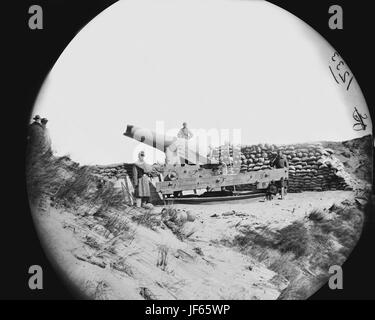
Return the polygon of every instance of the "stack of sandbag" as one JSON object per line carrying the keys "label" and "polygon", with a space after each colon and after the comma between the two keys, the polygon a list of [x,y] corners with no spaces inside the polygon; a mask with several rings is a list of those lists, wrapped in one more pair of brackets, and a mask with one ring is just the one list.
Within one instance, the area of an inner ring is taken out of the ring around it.
{"label": "stack of sandbag", "polygon": [[267,170],[271,169],[270,163],[272,158],[276,155],[273,146],[266,144],[261,144],[257,145],[249,146],[242,147],[241,152],[241,172],[246,172],[263,170]]}
{"label": "stack of sandbag", "polygon": [[289,192],[312,191],[341,190],[347,190],[351,189],[350,185],[343,175],[337,174],[340,172],[345,171],[343,165],[338,159],[334,157],[334,151],[330,149],[324,149],[320,144],[316,144],[312,145],[297,145],[292,153],[287,150],[284,152],[288,157],[290,162],[289,173]]}
{"label": "stack of sandbag", "polygon": [[127,174],[126,165],[124,164],[115,164],[117,165],[112,165],[100,166],[98,165],[93,167],[93,172],[96,174],[108,179],[113,179],[124,178]]}
{"label": "stack of sandbag", "polygon": [[[289,192],[314,191],[337,190],[348,190],[352,189],[351,177],[346,171],[341,161],[334,157],[334,151],[327,148],[323,148],[319,142],[314,144],[275,145],[265,144],[261,144],[241,147],[239,155],[239,162],[240,172],[247,172],[272,169],[270,164],[275,157],[280,149],[289,161]],[[216,153],[220,162],[224,163],[228,158],[220,155],[224,147],[218,147]]]}

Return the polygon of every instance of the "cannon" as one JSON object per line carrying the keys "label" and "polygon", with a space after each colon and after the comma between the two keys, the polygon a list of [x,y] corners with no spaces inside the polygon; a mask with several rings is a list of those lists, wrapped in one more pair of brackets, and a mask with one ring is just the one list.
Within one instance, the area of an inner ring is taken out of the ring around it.
{"label": "cannon", "polygon": [[197,151],[197,146],[187,140],[174,137],[169,137],[164,135],[158,134],[150,130],[138,127],[132,125],[128,125],[124,134],[126,136],[153,147],[165,153],[166,155],[166,164],[171,165],[179,164],[183,163],[194,164],[211,163],[211,161],[198,150]]}
{"label": "cannon", "polygon": [[[250,197],[254,192],[246,194],[236,192],[236,186],[247,185],[253,185],[256,193],[266,190],[271,181],[277,182],[283,180],[288,180],[288,168],[264,170],[243,173],[239,171],[239,167],[235,166],[230,173],[225,166],[217,161],[212,161],[203,151],[196,148],[193,141],[160,135],[150,130],[138,127],[132,125],[128,125],[124,133],[125,136],[146,144],[163,152],[166,154],[166,160],[161,170],[159,181],[155,183],[156,190],[162,200],[171,199],[176,200],[184,198],[183,191],[193,191],[195,195],[197,190],[206,190],[203,194],[198,197],[201,201],[235,199],[246,197]],[[188,197],[192,202],[192,196]]]}

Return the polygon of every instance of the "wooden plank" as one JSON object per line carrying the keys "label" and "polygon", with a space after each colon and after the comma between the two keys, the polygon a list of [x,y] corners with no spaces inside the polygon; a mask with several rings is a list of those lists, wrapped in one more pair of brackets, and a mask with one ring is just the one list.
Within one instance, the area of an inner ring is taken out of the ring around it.
{"label": "wooden plank", "polygon": [[205,197],[183,198],[165,198],[166,202],[187,203],[185,204],[193,203],[197,203],[218,202],[225,201],[242,200],[260,198],[265,196],[265,193],[255,193],[253,194],[236,195],[230,196],[224,196],[218,197],[220,196],[210,197]]}
{"label": "wooden plank", "polygon": [[243,173],[231,175],[203,176],[195,176],[187,178],[172,180],[174,181],[165,181],[156,183],[156,190],[166,194],[170,194],[176,191],[192,190],[196,189],[217,188],[228,186],[263,183],[264,182],[268,183],[272,181],[278,181],[282,178],[288,179],[288,173],[287,169],[275,169],[271,170],[267,170]]}

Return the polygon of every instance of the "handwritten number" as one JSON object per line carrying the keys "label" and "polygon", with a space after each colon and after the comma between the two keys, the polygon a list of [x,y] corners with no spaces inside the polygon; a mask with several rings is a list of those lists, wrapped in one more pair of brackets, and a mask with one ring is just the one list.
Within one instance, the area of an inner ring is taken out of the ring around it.
{"label": "handwritten number", "polygon": [[340,70],[339,66],[344,65],[346,64],[342,61],[340,61],[336,68],[339,72]]}
{"label": "handwritten number", "polygon": [[329,68],[333,77],[337,84],[339,84],[339,82],[336,77],[330,65]]}
{"label": "handwritten number", "polygon": [[340,74],[339,75],[341,79],[343,82],[344,84],[346,81],[346,76],[349,76],[351,74],[347,71],[346,70],[343,76]]}
{"label": "handwritten number", "polygon": [[340,57],[340,56],[336,51],[332,57],[332,61],[336,62],[336,59],[333,58],[337,56]]}
{"label": "handwritten number", "polygon": [[[348,69],[345,63],[337,51],[335,51],[333,55],[331,56],[331,60],[335,63],[331,63],[332,66],[329,66],[329,68],[333,77],[337,84],[340,84],[339,78],[343,82],[341,83],[346,85],[346,90],[348,91],[350,87],[354,77],[349,71],[344,71]],[[344,72],[343,74],[341,73]]]}
{"label": "handwritten number", "polygon": [[352,76],[349,82],[347,88],[347,92],[349,89],[351,84],[354,77],[355,76]]}

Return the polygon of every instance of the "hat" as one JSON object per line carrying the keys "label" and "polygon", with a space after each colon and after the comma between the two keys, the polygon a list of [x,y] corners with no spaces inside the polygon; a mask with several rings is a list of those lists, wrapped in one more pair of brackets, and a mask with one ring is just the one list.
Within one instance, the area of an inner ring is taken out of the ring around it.
{"label": "hat", "polygon": [[40,120],[40,116],[39,115],[35,115],[33,119],[33,120],[38,121],[36,120]]}

